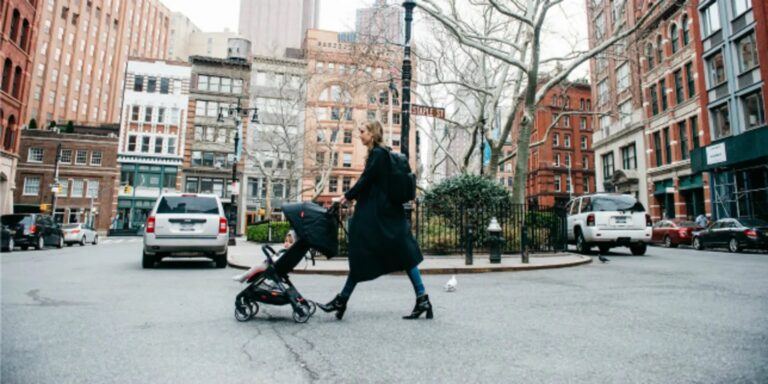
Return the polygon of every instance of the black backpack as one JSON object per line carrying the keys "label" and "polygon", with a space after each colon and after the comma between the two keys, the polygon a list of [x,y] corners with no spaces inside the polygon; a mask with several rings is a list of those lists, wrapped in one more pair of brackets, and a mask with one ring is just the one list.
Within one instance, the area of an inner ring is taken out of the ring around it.
{"label": "black backpack", "polygon": [[416,178],[410,167],[408,159],[404,154],[396,152],[388,149],[390,164],[390,170],[388,180],[388,198],[394,204],[403,204],[415,199],[416,191]]}

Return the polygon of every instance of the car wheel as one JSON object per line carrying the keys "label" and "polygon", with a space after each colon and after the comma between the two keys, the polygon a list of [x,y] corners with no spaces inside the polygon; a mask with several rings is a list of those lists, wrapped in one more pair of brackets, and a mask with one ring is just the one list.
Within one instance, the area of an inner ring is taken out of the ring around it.
{"label": "car wheel", "polygon": [[576,246],[577,252],[583,254],[587,254],[590,252],[591,248],[586,242],[583,235],[581,231],[578,231],[576,238]]}
{"label": "car wheel", "polygon": [[599,246],[600,253],[603,254],[608,254],[610,250],[610,247],[608,246]]}
{"label": "car wheel", "polygon": [[156,259],[154,255],[150,255],[143,251],[142,266],[145,269],[153,268],[155,265]]}
{"label": "car wheel", "polygon": [[214,259],[216,268],[225,268],[227,265],[227,252],[226,252],[222,255],[218,255],[214,256]]}
{"label": "car wheel", "polygon": [[92,243],[93,245],[97,245],[98,243],[98,235],[95,235],[93,240]]}
{"label": "car wheel", "polygon": [[729,242],[729,246],[728,247],[730,252],[735,253],[737,253],[741,251],[741,248],[736,238],[731,238]]}
{"label": "car wheel", "polygon": [[38,250],[42,250],[44,247],[44,239],[41,235],[38,239],[37,243],[35,245],[35,249]]}
{"label": "car wheel", "polygon": [[694,249],[699,250],[703,250],[704,248],[704,246],[700,239],[697,237],[696,236],[693,240],[693,245]]}
{"label": "car wheel", "polygon": [[81,239],[79,243],[80,246],[85,246],[86,243],[85,234]]}
{"label": "car wheel", "polygon": [[630,247],[631,253],[636,256],[640,256],[645,254],[647,249],[647,248],[646,244],[642,243],[644,244],[640,244],[632,245]]}
{"label": "car wheel", "polygon": [[60,249],[63,248],[64,244],[64,239],[60,235],[59,240],[56,246],[56,247]]}
{"label": "car wheel", "polygon": [[667,234],[664,239],[664,246],[667,248],[673,248],[674,246],[671,239]]}

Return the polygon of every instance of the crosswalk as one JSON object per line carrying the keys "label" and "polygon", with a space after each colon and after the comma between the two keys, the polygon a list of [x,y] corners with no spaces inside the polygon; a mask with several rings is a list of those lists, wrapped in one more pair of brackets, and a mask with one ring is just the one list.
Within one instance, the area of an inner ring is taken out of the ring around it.
{"label": "crosswalk", "polygon": [[134,243],[140,242],[144,239],[140,238],[134,238],[128,237],[130,238],[111,238],[100,240],[100,243],[107,245],[109,244]]}

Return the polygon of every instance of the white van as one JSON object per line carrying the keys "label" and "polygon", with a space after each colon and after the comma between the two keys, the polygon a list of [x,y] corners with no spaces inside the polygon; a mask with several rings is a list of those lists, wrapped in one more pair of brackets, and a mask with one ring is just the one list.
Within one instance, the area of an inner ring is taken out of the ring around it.
{"label": "white van", "polygon": [[594,245],[598,246],[601,253],[607,253],[611,247],[624,246],[629,247],[633,255],[644,255],[652,236],[652,224],[650,216],[646,214],[643,205],[630,195],[618,194],[600,193],[573,198],[566,206],[567,213],[568,239],[569,243],[576,244],[577,251],[581,253],[589,253]]}

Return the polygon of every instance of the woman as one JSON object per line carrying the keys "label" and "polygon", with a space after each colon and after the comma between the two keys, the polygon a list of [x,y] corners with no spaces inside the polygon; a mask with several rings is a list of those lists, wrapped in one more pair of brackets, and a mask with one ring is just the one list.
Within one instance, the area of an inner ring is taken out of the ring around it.
{"label": "woman", "polygon": [[391,203],[387,195],[387,178],[390,168],[388,149],[382,146],[383,130],[380,122],[372,122],[359,129],[361,142],[369,149],[364,171],[354,186],[342,197],[342,203],[356,200],[355,209],[349,229],[349,274],[342,291],[330,302],[319,307],[326,312],[335,312],[337,319],[341,320],[346,310],[347,303],[357,283],[374,279],[382,275],[396,271],[406,271],[410,279],[416,294],[416,304],[411,314],[402,318],[407,319],[415,319],[425,312],[428,319],[433,318],[432,306],[427,295],[417,266],[423,259],[421,252],[410,231],[402,205]]}

